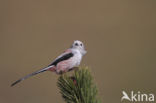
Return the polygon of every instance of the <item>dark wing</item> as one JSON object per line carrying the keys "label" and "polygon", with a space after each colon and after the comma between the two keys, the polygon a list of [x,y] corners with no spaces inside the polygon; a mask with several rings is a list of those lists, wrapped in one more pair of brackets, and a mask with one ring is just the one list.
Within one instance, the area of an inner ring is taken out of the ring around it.
{"label": "dark wing", "polygon": [[71,52],[66,54],[65,54],[60,57],[59,57],[53,62],[48,66],[56,65],[55,66],[60,62],[68,59],[74,56],[75,55]]}

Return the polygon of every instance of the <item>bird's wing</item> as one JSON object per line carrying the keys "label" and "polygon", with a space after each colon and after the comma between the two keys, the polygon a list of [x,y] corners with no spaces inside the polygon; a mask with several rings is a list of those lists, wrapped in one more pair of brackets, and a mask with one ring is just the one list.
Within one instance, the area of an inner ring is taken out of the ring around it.
{"label": "bird's wing", "polygon": [[49,66],[45,68],[44,68],[32,73],[25,76],[26,77],[21,78],[10,85],[13,86],[22,81],[30,77],[40,73],[46,71],[54,66],[52,65],[53,66]]}
{"label": "bird's wing", "polygon": [[75,55],[71,52],[66,53],[68,52],[62,54],[54,60],[49,66],[55,65],[53,66],[55,66],[60,62],[66,60],[67,60]]}

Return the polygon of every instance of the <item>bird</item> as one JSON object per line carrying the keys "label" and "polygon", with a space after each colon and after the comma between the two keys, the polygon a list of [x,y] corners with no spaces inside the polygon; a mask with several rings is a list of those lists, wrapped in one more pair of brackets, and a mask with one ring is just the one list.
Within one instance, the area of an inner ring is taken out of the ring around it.
{"label": "bird", "polygon": [[76,67],[78,67],[80,65],[82,58],[87,52],[85,49],[85,47],[83,43],[84,42],[78,41],[80,40],[75,40],[72,44],[70,48],[67,49],[60,55],[55,59],[54,60],[51,64],[46,67],[36,71],[23,77],[24,78],[21,78],[11,84],[11,87],[28,78],[37,74],[42,73],[46,71],[49,71],[54,72],[59,75],[60,74],[62,74],[72,70]]}

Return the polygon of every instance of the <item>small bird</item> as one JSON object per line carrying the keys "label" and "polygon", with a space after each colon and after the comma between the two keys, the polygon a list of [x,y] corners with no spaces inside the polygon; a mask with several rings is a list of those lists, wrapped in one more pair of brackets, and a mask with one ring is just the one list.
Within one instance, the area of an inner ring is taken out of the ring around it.
{"label": "small bird", "polygon": [[60,74],[73,70],[75,66],[76,67],[79,66],[83,56],[85,55],[87,51],[85,49],[84,45],[81,41],[77,40],[75,40],[70,48],[68,49],[54,60],[51,64],[44,68],[32,73],[25,76],[26,77],[21,78],[10,85],[13,86],[22,81],[30,77],[43,72],[48,71],[55,72],[56,74]]}

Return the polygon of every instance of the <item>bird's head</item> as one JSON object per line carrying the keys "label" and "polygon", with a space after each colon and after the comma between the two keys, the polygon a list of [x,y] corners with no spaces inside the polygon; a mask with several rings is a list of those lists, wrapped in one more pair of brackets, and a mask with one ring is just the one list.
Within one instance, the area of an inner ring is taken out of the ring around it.
{"label": "bird's head", "polygon": [[85,55],[87,51],[85,49],[84,45],[81,41],[77,40],[75,40],[72,45],[72,48],[77,49],[79,50],[82,55]]}

